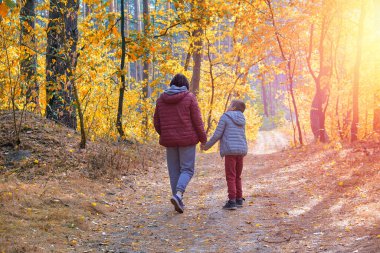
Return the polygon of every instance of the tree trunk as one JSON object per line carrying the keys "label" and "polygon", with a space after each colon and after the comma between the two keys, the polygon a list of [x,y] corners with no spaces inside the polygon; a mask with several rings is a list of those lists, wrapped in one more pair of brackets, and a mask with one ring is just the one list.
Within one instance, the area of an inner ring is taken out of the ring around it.
{"label": "tree trunk", "polygon": [[290,112],[288,113],[290,113],[290,117],[292,125],[293,133],[293,142],[295,146],[297,142],[296,139],[296,127],[294,123],[293,116],[291,101],[290,96],[290,90],[287,86],[288,102],[288,104]]}
{"label": "tree trunk", "polygon": [[21,82],[26,88],[26,104],[33,102],[37,108],[39,105],[39,87],[36,76],[37,61],[37,57],[36,53],[31,50],[27,50],[27,48],[32,48],[33,50],[36,46],[36,41],[34,33],[35,23],[35,0],[27,0],[21,3],[24,5],[21,8],[20,12],[21,34],[20,38],[21,46],[24,50],[21,54],[21,61],[20,65],[21,71]]}
{"label": "tree trunk", "polygon": [[125,136],[123,129],[122,121],[123,109],[124,93],[126,86],[124,68],[125,70],[126,45],[124,29],[125,29],[125,21],[124,4],[124,0],[121,0],[121,6],[120,10],[121,14],[121,40],[122,38],[121,45],[122,52],[121,55],[121,62],[120,66],[121,76],[120,74],[121,81],[121,85],[119,89],[119,93],[118,108],[116,126],[119,134],[120,140],[124,140]]}
{"label": "tree trunk", "polygon": [[184,66],[184,70],[187,71],[190,63],[191,53],[192,55],[192,50],[193,46],[192,43],[190,43],[188,51],[186,57]]}
{"label": "tree trunk", "polygon": [[207,44],[207,53],[209,64],[209,73],[211,81],[211,96],[210,100],[209,109],[207,120],[207,125],[206,134],[208,134],[212,124],[212,112],[214,103],[215,89],[215,80],[213,70],[213,65],[211,57],[210,48],[210,42],[208,38],[206,38],[208,43]]}
{"label": "tree trunk", "polygon": [[373,130],[378,133],[380,133],[380,90],[375,94],[374,99],[374,113],[373,126]]}
{"label": "tree trunk", "polygon": [[266,117],[269,117],[268,107],[267,94],[265,83],[265,76],[263,73],[261,76],[261,80],[262,96],[264,111],[264,113]]}
{"label": "tree trunk", "polygon": [[[81,137],[80,148],[82,149],[86,148],[86,133],[84,124],[84,120],[83,113],[80,100],[78,91],[76,85],[75,81],[75,77],[73,74],[70,79],[70,82],[73,88],[73,92],[74,94],[76,107],[78,111],[78,115],[80,123],[80,129]],[[77,59],[78,61],[79,54],[76,53],[73,55],[72,64],[69,69],[75,73],[75,71],[77,64]],[[72,69],[71,67],[72,65]]]}
{"label": "tree trunk", "polygon": [[299,120],[299,115],[297,106],[296,101],[294,96],[293,85],[294,85],[293,80],[293,72],[291,66],[291,60],[289,56],[289,60],[285,55],[285,52],[278,32],[276,24],[272,7],[271,2],[271,0],[265,0],[270,12],[272,24],[274,29],[275,29],[275,37],[280,50],[281,56],[283,61],[288,63],[286,65],[287,70],[286,72],[287,76],[287,80],[289,83],[289,91],[291,96],[292,102],[294,109],[296,124],[298,132],[298,138],[300,145],[303,145],[303,141],[301,128]]}
{"label": "tree trunk", "polygon": [[[143,127],[143,133],[144,139],[146,139],[148,135],[149,123],[148,110],[147,106],[148,98],[150,97],[149,90],[149,61],[150,56],[149,47],[147,47],[143,50],[145,51],[143,66],[143,95],[144,105],[143,109],[144,113],[143,123],[142,121]],[[143,0],[143,11],[144,31],[145,39],[147,40],[149,39],[150,19],[149,7],[148,0]]]}
{"label": "tree trunk", "polygon": [[[149,48],[145,48],[144,51],[145,51],[143,67],[143,76],[144,88],[143,92],[144,98],[148,98],[149,96],[149,88],[148,84],[149,80],[149,61],[150,55]],[[150,20],[149,5],[148,0],[143,0],[143,12],[144,34],[146,39],[148,40],[149,34],[150,24]]]}
{"label": "tree trunk", "polygon": [[114,0],[111,0],[110,3],[109,12],[112,12],[110,13],[115,12]]}
{"label": "tree trunk", "polygon": [[[141,16],[141,4],[140,0],[134,0],[135,10],[134,14],[134,18],[136,23],[136,27],[135,27],[139,35],[140,34],[141,36],[142,30],[142,24],[140,16]],[[135,78],[137,82],[143,80],[143,68],[141,62],[141,60],[137,60],[135,63],[135,74],[136,78]]]}
{"label": "tree trunk", "polygon": [[341,124],[340,117],[340,113],[339,115],[340,110],[339,109],[340,97],[339,92],[337,98],[336,102],[335,111],[335,115],[337,122],[338,133],[341,140],[345,139],[344,138]]}
{"label": "tree trunk", "polygon": [[357,141],[358,137],[359,112],[359,92],[360,72],[361,58],[362,44],[363,30],[365,14],[365,8],[364,1],[362,0],[361,5],[361,11],[359,21],[358,33],[357,42],[357,49],[354,69],[353,92],[353,118],[351,126],[351,142],[353,142]]}
{"label": "tree trunk", "polygon": [[269,113],[271,116],[275,116],[277,112],[276,95],[276,91],[280,89],[280,83],[279,85],[278,75],[275,75],[275,79],[274,83],[270,84],[269,87]]}
{"label": "tree trunk", "polygon": [[[310,33],[309,50],[307,58],[307,65],[310,73],[315,83],[315,94],[313,99],[311,108],[310,113],[310,121],[311,127],[315,140],[323,143],[328,142],[329,138],[326,131],[325,126],[325,113],[327,106],[327,99],[329,95],[330,89],[330,85],[329,81],[331,76],[331,70],[332,68],[331,61],[328,61],[325,54],[326,49],[325,41],[327,29],[326,18],[325,14],[322,19],[321,30],[321,34],[319,40],[319,45],[318,50],[319,54],[319,72],[317,77],[313,69],[312,70],[311,58],[313,43],[314,23],[310,27]],[[322,105],[326,105],[325,107]]]}
{"label": "tree trunk", "polygon": [[[194,42],[192,46],[191,44],[193,55],[193,71],[191,81],[191,90],[197,97],[199,90],[200,85],[201,69],[202,58],[203,40],[203,33],[204,33],[201,22],[199,20],[194,23],[196,29],[192,31],[191,36]],[[197,19],[202,19],[203,17],[201,8],[203,0],[192,0],[192,18]]]}
{"label": "tree trunk", "polygon": [[47,44],[46,69],[47,91],[47,103],[46,114],[47,118],[63,124],[71,128],[75,129],[77,124],[76,119],[76,113],[74,105],[73,87],[70,81],[73,74],[69,65],[73,63],[72,59],[76,49],[78,37],[77,22],[77,17],[79,5],[77,1],[73,0],[64,1],[60,0],[50,0],[49,19],[47,34],[48,39]]}
{"label": "tree trunk", "polygon": [[194,94],[197,95],[199,91],[200,83],[201,66],[202,60],[202,53],[203,39],[202,41],[203,29],[199,26],[192,34],[192,35],[195,39],[194,45],[193,56],[193,61],[194,63],[193,68],[193,72],[191,80],[191,89]]}
{"label": "tree trunk", "polygon": [[[298,132],[298,138],[300,145],[303,145],[303,140],[300,123],[299,120],[299,115],[297,106],[296,101],[294,96],[293,85],[293,76],[289,74],[289,90],[292,100],[292,102],[294,110],[296,120],[296,124]],[[290,73],[290,67],[288,67],[288,73],[289,71]],[[288,66],[290,65],[290,60],[288,63]]]}
{"label": "tree trunk", "polygon": [[317,84],[316,87],[316,92],[312,102],[312,107],[310,111],[310,119],[311,127],[314,137],[315,140],[324,143],[329,141],[329,138],[325,128],[325,111],[323,105],[327,101],[328,97],[328,95],[326,95],[326,91],[319,88],[319,84]]}

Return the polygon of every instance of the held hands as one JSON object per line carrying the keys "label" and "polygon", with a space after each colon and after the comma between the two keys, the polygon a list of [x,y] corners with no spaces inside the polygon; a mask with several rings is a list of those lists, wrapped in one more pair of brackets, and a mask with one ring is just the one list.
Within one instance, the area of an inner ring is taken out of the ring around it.
{"label": "held hands", "polygon": [[201,143],[200,148],[202,148],[200,149],[204,151],[207,150],[205,146],[206,143]]}

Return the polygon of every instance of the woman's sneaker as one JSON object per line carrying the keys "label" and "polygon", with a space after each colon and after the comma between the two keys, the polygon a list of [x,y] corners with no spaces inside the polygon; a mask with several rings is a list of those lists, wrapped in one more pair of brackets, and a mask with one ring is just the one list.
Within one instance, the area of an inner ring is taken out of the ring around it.
{"label": "woman's sneaker", "polygon": [[235,210],[237,209],[236,202],[237,201],[230,200],[229,199],[223,207],[223,209],[230,210]]}
{"label": "woman's sneaker", "polygon": [[243,207],[243,201],[245,201],[245,199],[243,198],[239,198],[237,199],[236,200],[236,206],[240,208]]}
{"label": "woman's sneaker", "polygon": [[180,199],[177,195],[173,195],[171,199],[171,203],[174,205],[175,209],[178,213],[183,213],[184,211],[184,205],[181,198]]}

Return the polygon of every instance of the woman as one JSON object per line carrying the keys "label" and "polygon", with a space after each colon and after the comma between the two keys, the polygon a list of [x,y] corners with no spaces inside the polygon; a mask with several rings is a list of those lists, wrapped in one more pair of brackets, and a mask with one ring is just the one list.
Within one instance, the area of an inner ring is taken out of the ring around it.
{"label": "woman", "polygon": [[184,212],[184,206],[182,198],[187,186],[191,179],[194,173],[196,146],[199,142],[206,143],[207,139],[200,111],[196,97],[193,93],[189,92],[189,83],[186,77],[181,74],[176,74],[170,83],[170,87],[163,92],[157,100],[154,116],[154,126],[160,137],[159,143],[166,148],[167,160],[167,164],[172,192],[171,202],[174,206],[176,211],[180,213]]}

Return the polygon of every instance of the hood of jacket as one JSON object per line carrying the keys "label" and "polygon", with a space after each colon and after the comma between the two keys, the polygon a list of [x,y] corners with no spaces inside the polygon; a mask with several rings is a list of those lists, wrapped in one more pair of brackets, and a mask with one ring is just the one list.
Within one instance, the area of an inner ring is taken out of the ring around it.
{"label": "hood of jacket", "polygon": [[178,87],[174,85],[171,86],[163,92],[165,93],[162,93],[160,97],[161,97],[164,103],[171,104],[175,104],[180,102],[185,96],[189,94],[189,92],[185,86],[181,87]]}
{"label": "hood of jacket", "polygon": [[229,117],[236,125],[240,126],[244,126],[246,122],[245,119],[244,114],[242,112],[238,111],[229,111],[225,113],[227,117]]}

